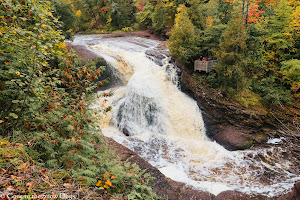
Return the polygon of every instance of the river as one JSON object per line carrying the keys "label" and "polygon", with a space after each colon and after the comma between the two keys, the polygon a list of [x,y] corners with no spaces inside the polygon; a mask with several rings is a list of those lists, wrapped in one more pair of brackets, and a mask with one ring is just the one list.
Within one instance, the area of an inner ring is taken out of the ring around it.
{"label": "river", "polygon": [[[207,137],[205,127],[200,110],[196,102],[181,91],[177,67],[171,63],[169,54],[162,42],[139,37],[110,37],[106,35],[77,35],[71,44],[84,46],[89,50],[105,59],[117,78],[122,84],[104,91],[99,91],[93,107],[101,114],[102,118],[99,122],[104,135],[110,137],[134,151],[158,169],[165,175],[174,180],[183,182],[196,188],[208,191],[216,195],[225,190],[237,190],[251,195],[260,194],[272,197],[282,194],[290,190],[296,181],[300,180],[299,172],[294,168],[299,168],[290,159],[286,159],[285,155],[289,150],[289,144],[279,145],[285,142],[284,138],[269,140],[267,148],[259,148],[242,151],[228,151],[218,144]],[[108,112],[107,107],[113,108]]]}

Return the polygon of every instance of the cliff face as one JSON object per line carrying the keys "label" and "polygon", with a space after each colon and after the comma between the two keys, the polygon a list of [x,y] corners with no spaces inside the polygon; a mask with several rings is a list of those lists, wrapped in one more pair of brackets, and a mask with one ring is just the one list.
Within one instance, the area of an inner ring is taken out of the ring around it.
{"label": "cliff face", "polygon": [[254,145],[261,144],[265,142],[269,136],[274,135],[278,126],[275,120],[270,118],[266,113],[258,110],[248,109],[238,103],[226,98],[218,91],[204,85],[201,85],[199,79],[199,74],[192,75],[192,72],[183,65],[176,61],[176,65],[182,70],[181,81],[182,90],[195,99],[200,107],[201,108],[205,124],[207,129],[207,133],[209,137],[215,140],[229,150],[239,150],[246,149]]}

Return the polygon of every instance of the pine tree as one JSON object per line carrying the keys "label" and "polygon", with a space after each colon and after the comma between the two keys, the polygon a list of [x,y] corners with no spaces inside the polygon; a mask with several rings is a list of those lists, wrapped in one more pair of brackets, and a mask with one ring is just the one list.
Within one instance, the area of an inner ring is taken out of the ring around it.
{"label": "pine tree", "polygon": [[234,18],[228,22],[228,26],[224,33],[223,37],[223,41],[219,44],[219,49],[217,52],[217,56],[219,60],[219,64],[217,66],[216,70],[218,74],[220,80],[225,90],[226,89],[231,88],[231,93],[238,92],[242,90],[245,86],[245,78],[244,71],[247,64],[245,60],[247,49],[246,41],[248,37],[245,26],[243,22],[240,18]]}
{"label": "pine tree", "polygon": [[167,44],[168,44],[168,48],[170,49],[171,55],[178,59],[181,62],[185,64],[189,64],[199,53],[199,48],[197,47],[198,39],[199,39],[196,33],[195,28],[190,19],[187,12],[187,8],[185,6],[181,5],[178,10],[178,14],[176,16],[175,20],[175,24],[173,28],[170,33],[170,38]]}

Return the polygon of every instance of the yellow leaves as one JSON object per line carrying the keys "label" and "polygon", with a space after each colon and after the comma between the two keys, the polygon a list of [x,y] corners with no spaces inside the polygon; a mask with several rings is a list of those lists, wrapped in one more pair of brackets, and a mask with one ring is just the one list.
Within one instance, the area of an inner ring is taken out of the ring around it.
{"label": "yellow leaves", "polygon": [[295,10],[293,11],[292,16],[292,21],[290,27],[291,25],[291,29],[299,35],[300,35],[300,6],[297,6]]}
{"label": "yellow leaves", "polygon": [[78,17],[80,17],[82,15],[82,11],[80,10],[78,10],[75,15]]}
{"label": "yellow leaves", "polygon": [[105,183],[106,185],[111,186],[112,186],[112,184],[109,178]]}
{"label": "yellow leaves", "polygon": [[3,120],[0,120],[0,124],[4,122]]}
{"label": "yellow leaves", "polygon": [[[48,64],[48,62],[46,61],[41,64],[46,67]],[[49,53],[45,52],[44,51],[44,55],[47,55]]]}
{"label": "yellow leaves", "polygon": [[298,92],[296,91],[300,90],[300,82],[295,82],[294,84],[293,82],[291,89],[293,92]]}
{"label": "yellow leaves", "polygon": [[101,186],[102,181],[101,180],[98,180],[97,184],[96,182],[96,186],[99,186],[97,187]]}
{"label": "yellow leaves", "polygon": [[41,25],[42,29],[43,28],[47,26],[44,24]]}
{"label": "yellow leaves", "polygon": [[64,42],[59,42],[61,43],[57,43],[56,46],[59,48],[65,48],[66,47],[66,43]]}
{"label": "yellow leaves", "polygon": [[179,14],[181,10],[185,8],[186,7],[182,4],[177,7],[177,11]]}

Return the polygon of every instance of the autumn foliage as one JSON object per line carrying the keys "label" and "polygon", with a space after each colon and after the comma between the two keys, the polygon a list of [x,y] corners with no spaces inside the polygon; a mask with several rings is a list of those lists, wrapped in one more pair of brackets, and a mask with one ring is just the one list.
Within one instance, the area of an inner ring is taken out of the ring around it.
{"label": "autumn foliage", "polygon": [[[53,188],[60,187],[56,181],[51,179],[44,169],[55,170],[59,169],[70,176],[73,181],[79,181],[81,186],[96,188],[97,178],[110,172],[119,178],[116,189],[110,193],[98,193],[108,197],[119,192],[121,196],[152,195],[151,188],[139,181],[130,184],[126,184],[126,180],[138,180],[142,173],[139,168],[130,165],[126,168],[122,166],[120,161],[108,150],[100,130],[95,122],[93,111],[89,107],[93,100],[94,89],[101,86],[105,81],[97,82],[98,78],[101,74],[102,68],[96,67],[97,61],[91,61],[83,65],[76,55],[66,47],[65,39],[60,29],[61,25],[56,17],[51,2],[47,1],[21,0],[2,0],[0,4],[1,25],[0,30],[0,126],[1,136],[10,140],[11,144],[1,143],[3,155],[0,165],[1,183],[7,193],[14,194],[32,194],[31,191],[50,191],[46,188],[41,188],[39,184],[45,184]],[[10,152],[6,152],[6,146],[12,149],[19,149],[22,145],[22,151],[27,157],[22,159]],[[38,176],[32,176],[37,171],[29,171],[37,165],[41,171]],[[133,177],[128,171],[135,171],[139,176]],[[137,192],[133,185],[142,186],[142,189]],[[66,182],[66,186],[73,186],[71,182]]]}

